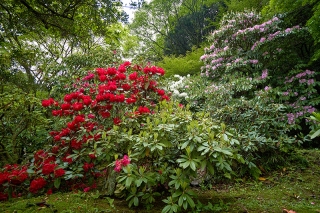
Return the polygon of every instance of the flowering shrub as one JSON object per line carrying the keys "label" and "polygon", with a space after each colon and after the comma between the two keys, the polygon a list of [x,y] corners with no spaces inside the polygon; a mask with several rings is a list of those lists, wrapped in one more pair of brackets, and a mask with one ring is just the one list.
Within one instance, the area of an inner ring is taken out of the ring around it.
{"label": "flowering shrub", "polygon": [[[229,73],[240,76],[245,75],[251,77],[261,76],[262,72],[268,70],[270,76],[276,76],[277,74],[279,64],[273,61],[280,56],[283,57],[285,51],[278,42],[278,40],[283,40],[284,37],[291,37],[298,33],[306,33],[306,29],[303,29],[297,26],[283,30],[279,26],[281,22],[280,18],[275,17],[261,24],[261,16],[255,12],[235,13],[232,12],[225,15],[221,21],[220,25],[220,29],[215,31],[210,35],[209,39],[213,42],[210,48],[205,48],[205,54],[200,59],[206,64],[202,68],[202,75],[214,79],[220,78]],[[279,46],[275,49],[275,44],[276,42]],[[288,68],[286,68],[284,75],[288,72]]]}
{"label": "flowering shrub", "polygon": [[315,78],[316,72],[308,69],[302,72],[299,70],[294,70],[290,73],[292,77],[286,77],[284,80],[284,85],[282,88],[282,94],[280,94],[280,100],[284,102],[288,108],[287,119],[288,123],[295,126],[296,128],[300,128],[298,124],[303,119],[311,114],[316,110],[314,106],[320,103],[319,102],[318,97],[318,93],[315,86],[319,85]]}
{"label": "flowering shrub", "polygon": [[300,128],[301,119],[314,111],[316,106],[320,101],[317,97],[316,85],[319,85],[315,78],[316,73],[307,69],[301,70],[307,65],[308,59],[303,58],[297,48],[308,35],[307,29],[296,26],[284,29],[281,28],[281,20],[276,17],[262,23],[262,19],[260,15],[254,12],[236,13],[231,12],[225,15],[220,24],[220,29],[213,32],[210,36],[212,44],[209,48],[205,48],[205,53],[200,59],[206,64],[202,68],[201,75],[209,79],[213,80],[215,85],[222,85],[226,83],[238,81],[233,79],[251,79],[251,82],[244,80],[244,84],[249,86],[251,89],[238,88],[232,97],[233,98],[245,97],[252,98],[255,91],[262,89],[267,91],[273,88],[273,91],[277,93],[273,97],[272,101],[285,104],[287,113],[283,118],[292,126],[289,128]]}
{"label": "flowering shrub", "polygon": [[[140,116],[152,114],[157,102],[169,99],[165,91],[158,87],[157,78],[164,75],[164,69],[153,66],[142,67],[138,66],[132,66],[130,62],[125,62],[117,67],[97,68],[95,72],[91,71],[81,79],[77,79],[73,86],[73,91],[65,95],[62,101],[58,101],[51,98],[42,101],[42,106],[51,109],[53,115],[56,119],[56,129],[50,132],[52,139],[52,144],[49,149],[35,152],[32,162],[24,167],[6,166],[0,174],[0,187],[5,194],[1,194],[1,199],[7,199],[16,191],[23,192],[23,187],[17,188],[22,184],[28,185],[29,192],[34,193],[44,192],[47,188],[51,194],[53,190],[58,190],[63,183],[66,189],[80,189],[88,191],[96,186],[98,177],[110,175],[106,172],[107,165],[113,162],[115,155],[121,155],[127,152],[127,147],[119,142],[111,142],[107,140],[108,132],[115,126],[125,125],[127,119],[134,119],[138,121]],[[126,155],[118,164],[118,170],[130,162]],[[139,132],[139,126],[133,129]]]}
{"label": "flowering shrub", "polygon": [[[199,170],[206,171],[209,176],[217,174],[230,178],[232,173],[232,164],[245,162],[236,147],[240,144],[226,128],[224,124],[218,124],[205,113],[192,114],[188,107],[177,103],[171,102],[165,90],[160,88],[156,79],[164,74],[164,70],[158,67],[147,67],[132,66],[128,61],[117,67],[99,68],[73,83],[74,91],[64,95],[62,102],[51,98],[42,101],[43,106],[51,109],[52,115],[56,118],[55,129],[50,132],[52,143],[49,149],[39,150],[35,153],[32,162],[22,171],[28,176],[23,176],[23,180],[29,192],[34,194],[46,192],[50,194],[57,189],[81,190],[87,192],[104,185],[109,192],[112,184],[108,184],[113,177],[117,177],[115,195],[120,196],[125,196],[130,206],[143,204],[150,208],[155,201],[155,197],[168,192],[172,195],[166,198],[176,205],[165,207],[164,212],[176,212],[182,208],[195,208],[194,194],[190,188],[191,179],[197,178]],[[6,193],[0,194],[2,199],[7,199],[14,187],[13,183],[9,182],[10,170],[4,168],[1,174],[1,188]]]}
{"label": "flowering shrub", "polygon": [[[239,149],[248,167],[237,167],[239,175],[249,172],[257,178],[261,173],[257,166],[267,169],[285,163],[284,154],[288,154],[294,145],[302,142],[300,138],[290,137],[290,131],[299,127],[299,122],[301,118],[314,110],[313,106],[318,103],[315,87],[318,84],[314,78],[316,73],[310,70],[302,71],[296,63],[302,63],[300,59],[295,61],[291,58],[297,59],[294,54],[295,45],[303,36],[306,31],[298,27],[284,29],[280,27],[281,20],[275,17],[261,24],[261,17],[252,11],[247,13],[230,13],[225,16],[220,25],[220,29],[213,32],[210,38],[213,43],[210,48],[205,48],[205,53],[200,59],[206,64],[202,68],[201,78],[196,76],[177,81],[171,84],[177,92],[173,91],[173,99],[183,100],[179,95],[187,92],[187,97],[183,97],[184,104],[189,104],[192,111],[204,111],[209,112],[212,118],[236,129],[236,136],[240,143]],[[287,120],[291,112],[295,122]]]}

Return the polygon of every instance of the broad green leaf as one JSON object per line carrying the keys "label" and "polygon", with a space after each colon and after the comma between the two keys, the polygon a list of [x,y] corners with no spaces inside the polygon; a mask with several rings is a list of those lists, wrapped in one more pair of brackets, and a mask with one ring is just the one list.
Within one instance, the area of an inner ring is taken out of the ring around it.
{"label": "broad green leaf", "polygon": [[134,201],[134,199],[132,199],[130,200],[128,205],[130,206],[128,207],[131,207]]}
{"label": "broad green leaf", "polygon": [[54,183],[54,187],[58,189],[59,189],[61,183],[61,179],[60,178],[56,178],[58,179],[55,179]]}
{"label": "broad green leaf", "polygon": [[127,177],[125,186],[126,186],[127,189],[130,188],[131,184],[133,180],[133,178],[129,177]]}
{"label": "broad green leaf", "polygon": [[134,197],[133,201],[134,199],[134,205],[137,206],[139,205],[139,201],[138,197]]}
{"label": "broad green leaf", "polygon": [[140,187],[140,186],[142,183],[142,179],[137,179],[135,182],[136,186],[139,187]]}
{"label": "broad green leaf", "polygon": [[190,168],[194,171],[196,171],[196,165],[194,161],[191,161],[190,164]]}
{"label": "broad green leaf", "polygon": [[210,162],[207,166],[207,168],[210,174],[213,175],[214,175],[215,171],[214,173],[214,169],[211,163]]}
{"label": "broad green leaf", "polygon": [[181,195],[178,200],[178,205],[181,206],[182,206],[183,202],[184,195]]}
{"label": "broad green leaf", "polygon": [[186,210],[188,206],[188,203],[186,202],[183,203],[183,208]]}
{"label": "broad green leaf", "polygon": [[31,169],[27,169],[27,173],[31,174],[35,173],[35,171]]}
{"label": "broad green leaf", "polygon": [[172,195],[173,198],[178,197],[183,193],[181,191],[177,191],[173,194]]}
{"label": "broad green leaf", "polygon": [[170,211],[172,207],[171,205],[169,205],[165,206],[162,210],[162,213],[166,213]]}
{"label": "broad green leaf", "polygon": [[196,207],[195,206],[195,203],[194,202],[190,196],[186,194],[187,195],[185,195],[188,203],[191,207],[192,208]]}
{"label": "broad green leaf", "polygon": [[197,151],[201,151],[207,148],[207,146],[199,146],[197,150]]}
{"label": "broad green leaf", "polygon": [[180,158],[176,160],[179,164],[180,163],[187,161],[188,160],[184,158]]}
{"label": "broad green leaf", "polygon": [[188,146],[189,142],[190,141],[187,141],[183,143],[181,147],[181,149],[184,149]]}
{"label": "broad green leaf", "polygon": [[226,173],[223,175],[229,179],[231,179],[231,177],[230,173]]}
{"label": "broad green leaf", "polygon": [[314,138],[319,136],[320,134],[320,130],[319,128],[316,132],[311,135],[311,139],[315,139]]}
{"label": "broad green leaf", "polygon": [[184,169],[188,167],[190,165],[190,161],[186,161],[186,162],[180,164],[180,166],[184,168]]}

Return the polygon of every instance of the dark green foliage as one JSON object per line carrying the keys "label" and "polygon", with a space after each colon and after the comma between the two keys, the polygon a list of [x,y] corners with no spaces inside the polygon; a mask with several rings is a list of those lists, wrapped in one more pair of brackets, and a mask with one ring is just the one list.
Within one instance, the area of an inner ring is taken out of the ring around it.
{"label": "dark green foliage", "polygon": [[319,69],[319,65],[320,53],[319,55],[320,27],[319,29],[320,24],[319,13],[320,5],[319,1],[313,0],[296,1],[294,0],[271,0],[268,5],[263,8],[262,13],[264,17],[269,18],[275,15],[284,15],[284,24],[291,25],[298,25],[307,27],[311,35],[309,38],[309,43],[313,41],[313,45],[312,57],[309,63],[315,68],[313,69]]}
{"label": "dark green foliage", "polygon": [[192,47],[194,46],[197,48],[199,48],[202,42],[205,41],[207,34],[215,29],[214,25],[212,23],[216,21],[217,14],[220,12],[220,4],[216,3],[209,6],[203,5],[199,11],[195,11],[180,18],[177,22],[172,30],[170,30],[165,40],[165,46],[164,55],[173,55],[177,56],[181,55],[185,55],[187,51],[191,51]]}
{"label": "dark green foliage", "polygon": [[0,165],[9,164],[20,163],[25,160],[28,155],[36,150],[45,146],[47,137],[47,127],[49,120],[45,118],[40,102],[43,96],[40,92],[36,95],[28,93],[20,89],[8,84],[1,84],[0,103]]}

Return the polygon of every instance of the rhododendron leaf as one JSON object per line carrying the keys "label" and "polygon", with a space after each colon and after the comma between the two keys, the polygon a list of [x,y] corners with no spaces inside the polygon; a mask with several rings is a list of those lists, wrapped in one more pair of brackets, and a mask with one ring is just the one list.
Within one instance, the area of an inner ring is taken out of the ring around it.
{"label": "rhododendron leaf", "polygon": [[201,162],[200,169],[203,170],[206,168],[207,162],[206,160],[202,160]]}
{"label": "rhododendron leaf", "polygon": [[180,191],[176,191],[176,192],[172,194],[172,196],[173,198],[178,197],[183,193]]}
{"label": "rhododendron leaf", "polygon": [[128,205],[130,208],[133,204],[134,200],[132,199],[131,199],[128,204]]}
{"label": "rhododendron leaf", "polygon": [[208,147],[204,146],[203,145],[206,145],[204,144],[201,146],[199,146],[197,150],[198,151],[200,152],[207,148]]}
{"label": "rhododendron leaf", "polygon": [[183,205],[184,195],[181,195],[178,200],[178,205],[181,206]]}
{"label": "rhododendron leaf", "polygon": [[132,184],[133,178],[131,177],[127,177],[125,185],[127,189],[130,188],[131,184]]}
{"label": "rhododendron leaf", "polygon": [[180,164],[181,167],[185,169],[185,168],[189,167],[190,163],[190,161],[186,161],[186,162]]}
{"label": "rhododendron leaf", "polygon": [[97,145],[99,144],[95,143],[94,144],[94,150],[98,149],[97,148]]}
{"label": "rhododendron leaf", "polygon": [[187,161],[188,160],[184,158],[181,158],[176,160],[179,164],[180,163]]}
{"label": "rhododendron leaf", "polygon": [[31,174],[35,173],[35,171],[31,169],[27,169],[27,173]]}
{"label": "rhododendron leaf", "polygon": [[[165,213],[169,212],[172,208],[172,206],[170,205],[168,205],[163,208],[161,213]],[[167,203],[168,202],[170,202],[166,200],[162,200]],[[171,213],[173,211],[172,209]]]}
{"label": "rhododendron leaf", "polygon": [[194,138],[195,141],[201,143],[202,139],[200,137],[196,136]]}
{"label": "rhododendron leaf", "polygon": [[135,185],[138,187],[140,187],[142,183],[142,180],[141,179],[137,179],[135,182]]}
{"label": "rhododendron leaf", "polygon": [[137,206],[139,205],[139,201],[138,197],[134,197],[133,201],[134,199],[134,205]]}
{"label": "rhododendron leaf", "polygon": [[119,179],[118,178],[118,182],[122,182],[128,177],[124,176]]}
{"label": "rhododendron leaf", "polygon": [[196,171],[196,165],[194,161],[191,161],[190,164],[190,168],[194,171]]}
{"label": "rhododendron leaf", "polygon": [[189,141],[187,141],[183,143],[181,147],[181,149],[185,149],[189,144]]}
{"label": "rhododendron leaf", "polygon": [[224,141],[228,141],[228,136],[225,134],[223,134],[223,139]]}
{"label": "rhododendron leaf", "polygon": [[157,144],[156,147],[157,149],[162,150],[163,150],[163,147],[161,145]]}
{"label": "rhododendron leaf", "polygon": [[71,173],[70,175],[66,175],[65,178],[65,180],[68,180],[73,178],[73,175]]}
{"label": "rhododendron leaf", "polygon": [[191,197],[189,195],[185,194],[186,199],[188,203],[191,207],[192,208],[196,207],[195,206],[195,204]]}
{"label": "rhododendron leaf", "polygon": [[214,173],[214,169],[211,163],[210,163],[208,164],[207,165],[207,169],[211,175],[214,175],[215,171]]}
{"label": "rhododendron leaf", "polygon": [[59,178],[55,179],[54,183],[54,187],[58,189],[60,186],[61,180],[62,179]]}
{"label": "rhododendron leaf", "polygon": [[241,143],[239,141],[235,139],[231,139],[230,144],[232,145],[236,144],[239,145]]}
{"label": "rhododendron leaf", "polygon": [[320,129],[319,129],[309,137],[311,137],[311,139],[315,139],[314,138],[319,136],[320,134]]}

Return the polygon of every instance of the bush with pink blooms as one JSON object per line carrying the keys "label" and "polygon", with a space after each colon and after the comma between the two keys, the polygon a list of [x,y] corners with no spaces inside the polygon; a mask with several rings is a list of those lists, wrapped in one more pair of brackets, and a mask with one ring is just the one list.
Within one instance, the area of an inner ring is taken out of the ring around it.
{"label": "bush with pink blooms", "polygon": [[[206,64],[202,67],[201,75],[212,80],[217,87],[226,85],[230,83],[234,85],[234,93],[231,98],[236,99],[240,97],[253,98],[255,92],[261,89],[269,92],[269,97],[272,97],[273,103],[283,103],[286,107],[286,114],[282,118],[289,124],[291,129],[301,129],[301,125],[305,125],[303,119],[308,116],[313,112],[320,101],[317,97],[317,88],[319,84],[316,80],[317,73],[313,70],[309,70],[307,64],[312,54],[306,55],[301,53],[302,46],[310,35],[307,29],[299,26],[295,26],[284,28],[282,26],[282,19],[275,17],[263,22],[261,15],[253,11],[240,12],[230,12],[225,15],[221,21],[219,30],[214,31],[208,38],[212,43],[210,47],[205,49],[205,54],[201,56],[201,60]],[[211,91],[209,87],[207,91]]]}

